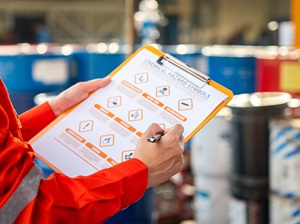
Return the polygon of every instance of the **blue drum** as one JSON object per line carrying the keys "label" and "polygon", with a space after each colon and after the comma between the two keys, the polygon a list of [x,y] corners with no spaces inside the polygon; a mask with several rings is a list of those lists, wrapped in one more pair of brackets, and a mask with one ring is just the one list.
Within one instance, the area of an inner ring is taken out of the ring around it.
{"label": "blue drum", "polygon": [[200,63],[198,69],[208,75],[212,79],[228,88],[232,90],[234,94],[251,93],[255,92],[256,80],[255,47],[247,46],[208,46],[202,48],[202,52],[203,56],[202,63]]}

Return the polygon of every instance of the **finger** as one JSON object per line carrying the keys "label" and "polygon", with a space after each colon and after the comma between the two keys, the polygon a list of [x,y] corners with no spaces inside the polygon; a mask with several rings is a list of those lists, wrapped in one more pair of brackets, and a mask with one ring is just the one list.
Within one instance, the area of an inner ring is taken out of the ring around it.
{"label": "finger", "polygon": [[109,83],[110,83],[111,79],[111,78],[107,76],[107,77],[100,79],[95,79],[87,82],[86,85],[87,83],[86,89],[90,91],[93,91],[97,89],[105,86]]}
{"label": "finger", "polygon": [[185,136],[181,135],[179,140],[180,142],[184,142],[184,137]]}

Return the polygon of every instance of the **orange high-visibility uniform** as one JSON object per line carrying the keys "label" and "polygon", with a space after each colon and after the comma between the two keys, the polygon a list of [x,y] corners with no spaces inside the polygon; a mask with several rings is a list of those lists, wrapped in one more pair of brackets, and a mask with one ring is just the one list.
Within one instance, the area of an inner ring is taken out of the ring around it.
{"label": "orange high-visibility uniform", "polygon": [[58,173],[52,174],[46,179],[41,179],[41,174],[40,170],[34,163],[34,154],[30,145],[26,142],[40,131],[56,118],[51,108],[47,102],[37,106],[24,113],[18,117],[15,112],[10,101],[7,91],[1,79],[0,80],[0,223],[20,223],[24,224],[31,223],[102,223],[111,216],[141,198],[146,191],[148,174],[148,170],[144,163],[137,159],[132,159],[109,168],[95,173],[89,176],[81,176],[73,178]]}

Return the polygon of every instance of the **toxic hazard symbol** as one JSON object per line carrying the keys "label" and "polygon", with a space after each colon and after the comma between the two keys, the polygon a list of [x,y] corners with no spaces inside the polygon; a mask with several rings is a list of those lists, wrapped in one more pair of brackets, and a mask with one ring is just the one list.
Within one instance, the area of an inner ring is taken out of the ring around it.
{"label": "toxic hazard symbol", "polygon": [[180,111],[185,110],[191,110],[193,107],[193,102],[191,98],[187,99],[183,99],[178,101],[178,108]]}
{"label": "toxic hazard symbol", "polygon": [[164,86],[161,86],[156,88],[156,96],[159,97],[166,96],[170,95],[170,86],[168,85]]}
{"label": "toxic hazard symbol", "polygon": [[100,145],[101,147],[105,147],[114,145],[114,135],[112,134],[108,134],[110,135],[106,135],[100,136]]}
{"label": "toxic hazard symbol", "polygon": [[121,105],[121,96],[117,96],[113,97],[109,97],[108,99],[108,103],[107,103],[109,108],[112,107],[117,107]]}
{"label": "toxic hazard symbol", "polygon": [[87,120],[89,121],[84,121],[80,122],[79,127],[79,132],[85,132],[92,131],[93,129],[93,121],[91,120]]}
{"label": "toxic hazard symbol", "polygon": [[123,151],[122,154],[122,161],[126,161],[132,158],[134,154],[134,150],[125,150],[127,151]]}
{"label": "toxic hazard symbol", "polygon": [[143,110],[141,109],[136,109],[138,110],[133,110],[129,111],[128,118],[129,121],[135,121],[142,120],[143,116]]}
{"label": "toxic hazard symbol", "polygon": [[146,73],[139,73],[135,75],[135,82],[136,84],[148,82],[148,73],[144,72]]}

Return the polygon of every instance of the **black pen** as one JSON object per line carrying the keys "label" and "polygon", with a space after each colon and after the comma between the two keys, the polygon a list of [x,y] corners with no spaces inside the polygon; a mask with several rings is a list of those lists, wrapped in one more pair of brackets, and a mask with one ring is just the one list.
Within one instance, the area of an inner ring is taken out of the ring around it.
{"label": "black pen", "polygon": [[156,143],[155,142],[160,140],[163,135],[163,133],[159,133],[155,135],[148,138],[147,141],[152,143]]}

